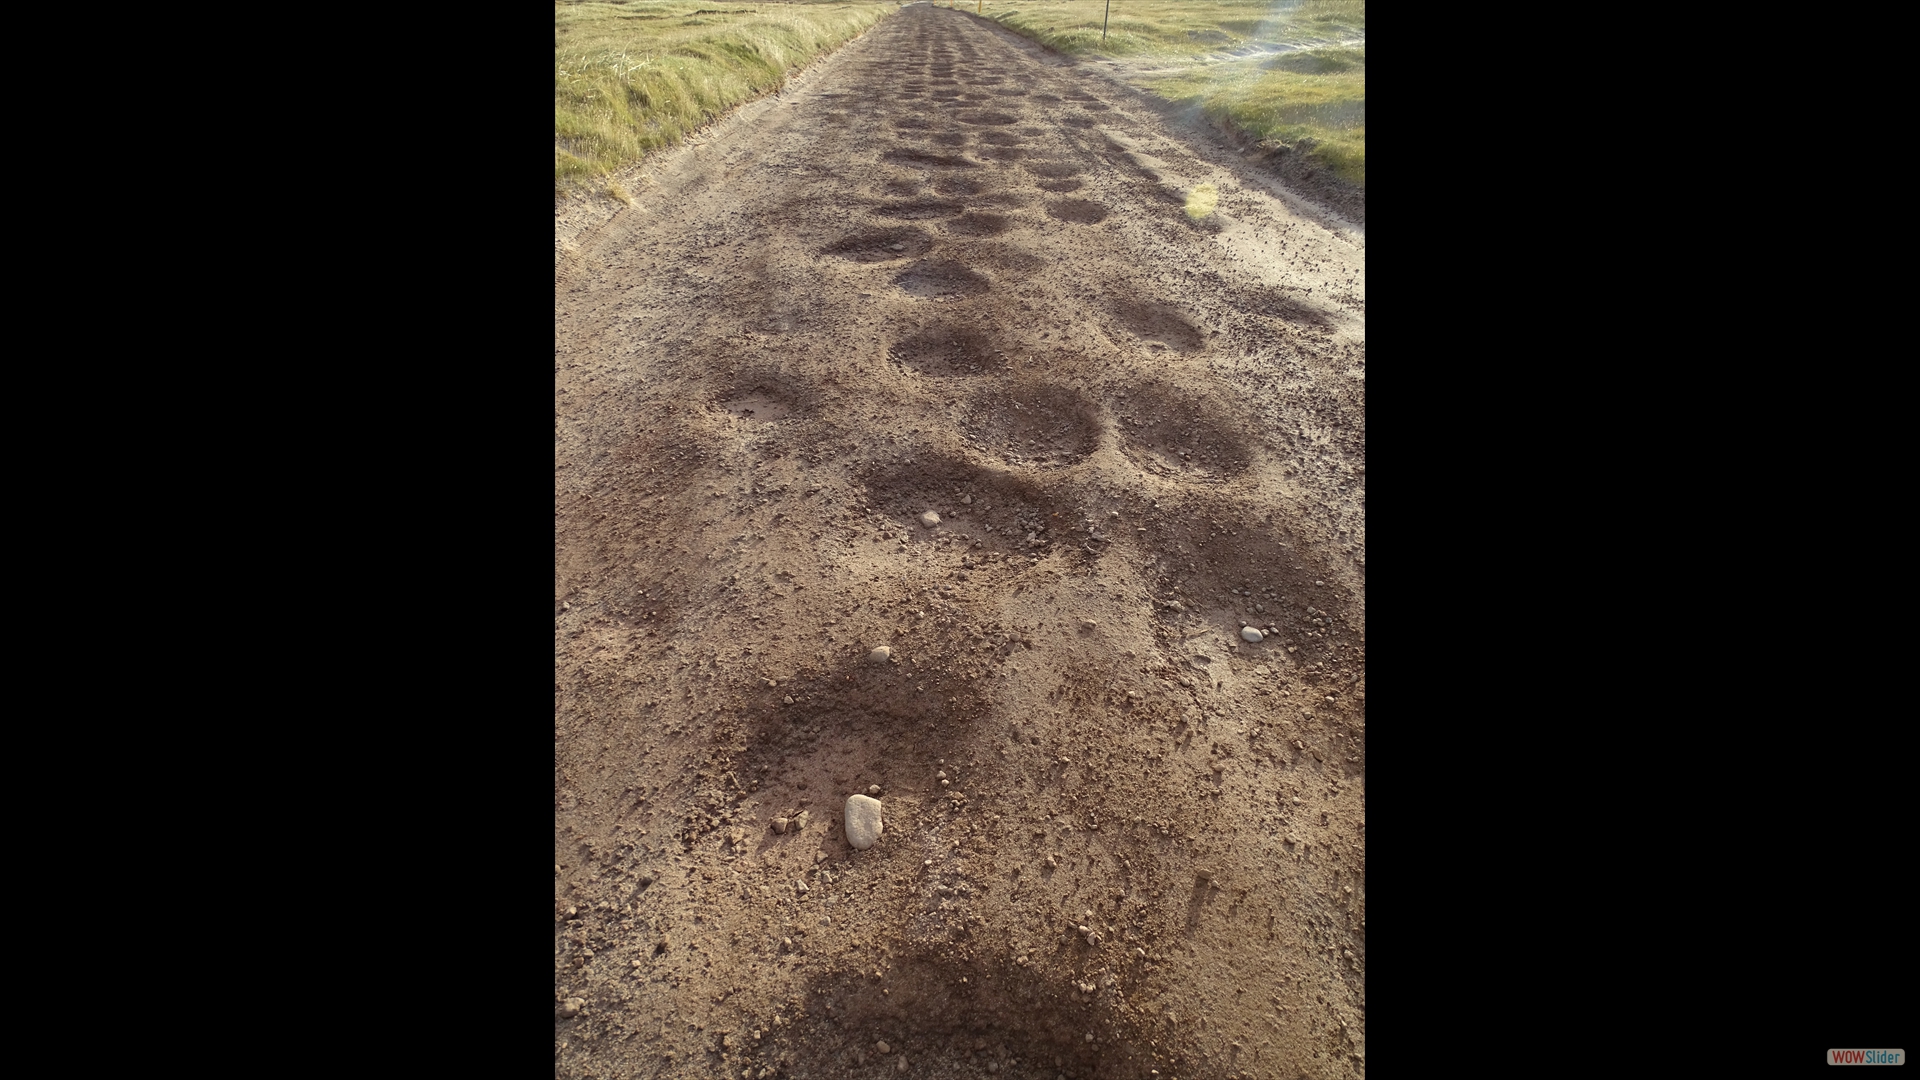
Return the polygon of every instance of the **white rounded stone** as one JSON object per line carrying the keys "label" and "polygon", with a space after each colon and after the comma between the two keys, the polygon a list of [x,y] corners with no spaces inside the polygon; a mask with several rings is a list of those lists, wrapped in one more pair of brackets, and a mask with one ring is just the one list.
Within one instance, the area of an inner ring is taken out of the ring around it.
{"label": "white rounded stone", "polygon": [[1252,643],[1256,643],[1263,640],[1263,635],[1261,631],[1253,627],[1249,626],[1242,629],[1241,636],[1245,641]]}
{"label": "white rounded stone", "polygon": [[891,649],[887,646],[882,646],[875,649],[869,654],[868,663],[876,665],[885,665],[891,660]]}
{"label": "white rounded stone", "polygon": [[857,850],[864,850],[872,846],[882,834],[882,802],[864,795],[856,794],[848,797],[845,807],[845,828],[849,844]]}
{"label": "white rounded stone", "polygon": [[923,526],[928,528],[932,528],[939,525],[941,520],[938,514],[930,510],[921,515],[919,519]]}

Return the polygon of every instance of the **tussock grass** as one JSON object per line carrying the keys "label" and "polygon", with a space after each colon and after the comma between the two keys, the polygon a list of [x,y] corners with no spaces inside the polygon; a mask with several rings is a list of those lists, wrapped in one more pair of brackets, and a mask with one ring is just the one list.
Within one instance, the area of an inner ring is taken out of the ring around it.
{"label": "tussock grass", "polygon": [[1365,34],[1365,0],[1113,0],[1106,43],[1101,42],[1102,18],[1108,8],[1103,0],[1000,0],[985,13],[1003,25],[1068,55],[1137,56],[1175,56],[1248,45],[1306,45],[1334,43]]}
{"label": "tussock grass", "polygon": [[781,87],[792,70],[863,32],[899,6],[895,3],[800,0],[780,3],[731,3],[721,0],[555,0],[555,178],[557,195],[609,188],[595,181],[674,143],[738,105]]}
{"label": "tussock grass", "polygon": [[1219,65],[1145,81],[1146,87],[1175,102],[1200,108],[1210,118],[1228,121],[1251,136],[1301,149],[1349,182],[1365,186],[1365,62],[1363,50],[1329,50],[1324,53],[1295,52],[1274,58]]}
{"label": "tussock grass", "polygon": [[[1113,0],[1107,42],[1100,42],[1104,0],[1002,0],[987,11],[999,23],[1065,54],[1081,56],[1174,60],[1246,50],[1247,59],[1203,63],[1161,76],[1145,75],[1136,80],[1148,90],[1232,124],[1253,136],[1299,148],[1343,178],[1365,187],[1365,50],[1339,46],[1340,42],[1365,36],[1365,0]],[[1266,50],[1285,45],[1295,50],[1276,54]]]}

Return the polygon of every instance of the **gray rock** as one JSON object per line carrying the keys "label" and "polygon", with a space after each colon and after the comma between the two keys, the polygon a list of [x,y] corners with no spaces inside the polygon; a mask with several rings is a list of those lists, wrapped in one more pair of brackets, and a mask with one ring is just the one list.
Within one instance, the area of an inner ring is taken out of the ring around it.
{"label": "gray rock", "polygon": [[1256,628],[1250,626],[1242,629],[1240,636],[1246,641],[1250,643],[1256,643],[1262,641],[1264,635]]}
{"label": "gray rock", "polygon": [[848,797],[845,808],[845,829],[848,841],[855,849],[864,850],[872,846],[882,834],[882,802],[864,795],[856,794]]}
{"label": "gray rock", "polygon": [[882,646],[875,649],[869,654],[868,663],[875,665],[886,665],[890,660],[892,655],[890,646]]}
{"label": "gray rock", "polygon": [[920,515],[919,519],[922,525],[928,528],[932,528],[940,524],[941,520],[938,514],[930,510]]}

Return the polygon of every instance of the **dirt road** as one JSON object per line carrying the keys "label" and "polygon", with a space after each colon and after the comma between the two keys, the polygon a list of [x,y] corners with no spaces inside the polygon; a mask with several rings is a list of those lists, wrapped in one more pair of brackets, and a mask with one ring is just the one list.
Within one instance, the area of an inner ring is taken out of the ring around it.
{"label": "dirt road", "polygon": [[[1139,96],[968,15],[917,4],[886,20],[779,98],[654,169],[635,206],[566,248],[556,273],[555,1075],[640,1077],[1281,1077],[1363,1075],[1365,934],[1364,250],[1361,236],[1301,214],[1220,149],[1166,126]],[[847,795],[876,788],[885,820],[879,842],[855,851],[841,821]],[[1210,183],[1218,209],[1194,221],[1188,196]]]}

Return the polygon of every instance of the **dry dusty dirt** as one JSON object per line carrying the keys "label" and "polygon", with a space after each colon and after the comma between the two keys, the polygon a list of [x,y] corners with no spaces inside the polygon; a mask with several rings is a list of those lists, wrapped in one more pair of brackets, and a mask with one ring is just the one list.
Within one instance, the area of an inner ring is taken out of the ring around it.
{"label": "dry dusty dirt", "polygon": [[[1362,239],[1275,197],[1228,152],[1165,126],[1137,95],[959,11],[906,7],[723,133],[656,166],[636,206],[562,248],[556,271],[555,1075],[610,1077],[1320,1077],[1365,1073],[1364,256]],[[885,835],[860,852],[841,833],[844,799],[874,784],[884,805]],[[1218,188],[1219,212],[1194,223],[1182,202],[1202,182]],[[1260,644],[1240,640],[1243,622],[1268,629]]]}

